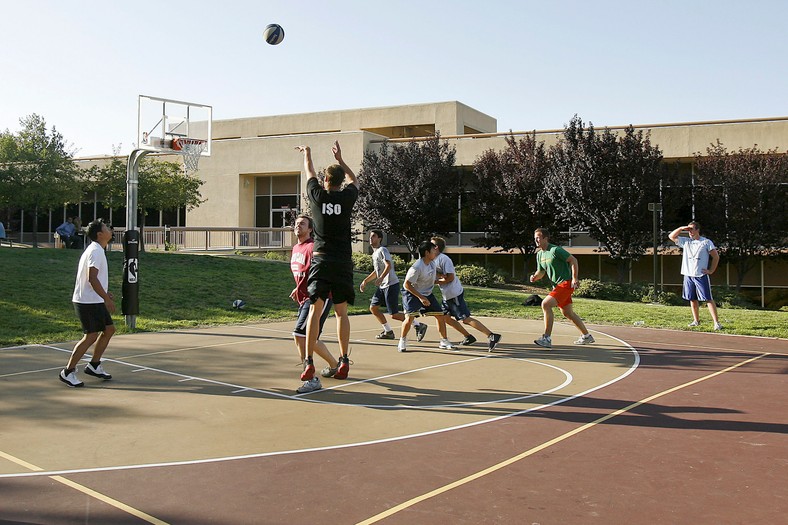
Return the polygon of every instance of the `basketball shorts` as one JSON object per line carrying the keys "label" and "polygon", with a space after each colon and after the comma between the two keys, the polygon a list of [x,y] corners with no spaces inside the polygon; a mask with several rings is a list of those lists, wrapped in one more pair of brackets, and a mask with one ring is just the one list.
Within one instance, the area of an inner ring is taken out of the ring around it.
{"label": "basketball shorts", "polygon": [[574,291],[571,285],[571,280],[560,282],[552,291],[548,294],[556,299],[558,307],[562,308],[567,305],[572,303],[572,295]]}
{"label": "basketball shorts", "polygon": [[399,283],[395,283],[383,288],[378,288],[373,296],[371,300],[370,306],[374,306],[385,305],[389,314],[397,314],[399,311],[399,307],[400,287]]}
{"label": "basketball shorts", "polygon": [[458,296],[448,300],[444,300],[442,304],[444,314],[449,315],[458,321],[461,321],[467,318],[471,317],[471,313],[464,299],[464,292]]}
{"label": "basketball shorts", "polygon": [[686,300],[691,301],[695,300],[703,302],[709,302],[713,301],[711,290],[710,279],[709,275],[706,274],[699,277],[684,276],[682,297]]}
{"label": "basketball shorts", "polygon": [[74,303],[75,312],[82,325],[83,333],[94,333],[103,332],[107,326],[114,325],[111,315],[106,307],[105,303],[78,303]]}
{"label": "basketball shorts", "polygon": [[402,291],[403,303],[403,307],[407,315],[413,317],[425,315],[439,316],[444,314],[437,300],[433,294],[426,296],[430,302],[429,306],[424,306],[419,298],[405,290]]}
{"label": "basketball shorts", "polygon": [[[306,337],[307,324],[311,303],[305,300],[300,306],[298,312],[298,316],[295,327],[292,333],[293,336],[298,337]],[[329,315],[332,304],[331,298],[324,302],[323,312],[322,312],[320,319],[318,338],[322,332],[324,324]]]}
{"label": "basketball shorts", "polygon": [[313,304],[317,299],[327,300],[331,298],[334,304],[340,304],[346,302],[353,306],[355,298],[355,287],[353,281],[353,265],[352,260],[342,261],[332,261],[326,260],[321,256],[313,256],[306,289]]}

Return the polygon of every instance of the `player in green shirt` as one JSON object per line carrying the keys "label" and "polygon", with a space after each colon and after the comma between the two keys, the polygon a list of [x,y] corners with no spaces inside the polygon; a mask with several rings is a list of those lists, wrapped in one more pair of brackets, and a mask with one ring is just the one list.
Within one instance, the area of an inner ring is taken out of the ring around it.
{"label": "player in green shirt", "polygon": [[581,318],[573,311],[572,302],[572,293],[579,283],[578,279],[579,269],[577,259],[562,247],[549,243],[549,233],[547,229],[537,228],[534,233],[535,243],[539,249],[536,254],[537,264],[537,271],[529,277],[532,283],[539,280],[546,274],[554,288],[541,304],[544,315],[544,334],[538,339],[534,341],[537,345],[547,348],[552,348],[551,334],[554,322],[553,307],[557,306],[566,318],[573,322],[583,335],[574,344],[589,344],[595,342],[593,337],[588,331]]}

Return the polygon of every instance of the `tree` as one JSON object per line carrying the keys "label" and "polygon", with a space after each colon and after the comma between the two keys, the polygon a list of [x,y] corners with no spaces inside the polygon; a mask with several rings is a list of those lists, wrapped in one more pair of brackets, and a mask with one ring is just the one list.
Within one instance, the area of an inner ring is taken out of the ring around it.
{"label": "tree", "polygon": [[648,211],[648,202],[659,202],[662,154],[658,147],[652,146],[648,135],[629,127],[619,136],[606,129],[599,135],[590,122],[586,129],[580,117],[575,116],[566,128],[558,143],[550,149],[550,168],[545,181],[548,196],[554,204],[556,213],[571,224],[588,230],[592,237],[603,244],[617,268],[619,282],[623,282],[627,275],[631,262],[637,260],[652,243],[652,213]]}
{"label": "tree", "polygon": [[[38,232],[38,217],[40,211],[59,207],[66,203],[79,201],[82,193],[77,175],[78,171],[74,166],[64,138],[53,126],[50,132],[43,117],[33,114],[20,120],[21,130],[15,136],[6,130],[0,138],[0,198],[9,204],[20,208],[32,210],[34,219],[33,231]],[[33,245],[37,247],[37,236],[34,236]]]}
{"label": "tree", "polygon": [[785,256],[785,248],[788,237],[788,215],[786,211],[788,192],[788,155],[778,154],[776,150],[761,151],[757,146],[729,153],[719,140],[707,148],[705,157],[697,153],[695,161],[697,220],[701,223],[705,232],[714,240],[722,259],[734,265],[737,270],[736,291],[740,291],[745,275],[758,263],[758,257],[774,257]]}
{"label": "tree", "polygon": [[[474,191],[469,204],[471,213],[482,226],[486,236],[474,240],[477,246],[488,248],[500,247],[499,251],[518,250],[525,256],[534,252],[535,247],[530,234],[536,227],[555,225],[555,214],[551,206],[544,206],[545,198],[543,183],[548,171],[549,160],[543,142],[537,142],[535,132],[517,141],[513,135],[506,138],[507,146],[503,151],[487,150],[474,162],[472,181]],[[558,231],[553,238],[558,240]]]}
{"label": "tree", "polygon": [[358,215],[366,225],[374,225],[403,241],[412,255],[416,256],[419,243],[435,234],[447,235],[457,229],[457,210],[460,187],[459,175],[455,167],[455,149],[436,136],[423,141],[413,140],[403,146],[391,146],[388,142],[384,142],[379,152],[366,152],[359,175],[361,190],[356,209]]}

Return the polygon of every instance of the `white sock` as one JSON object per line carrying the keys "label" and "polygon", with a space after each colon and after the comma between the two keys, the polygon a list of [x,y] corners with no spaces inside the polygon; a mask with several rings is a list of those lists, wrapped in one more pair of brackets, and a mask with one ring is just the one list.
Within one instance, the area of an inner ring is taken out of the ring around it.
{"label": "white sock", "polygon": [[422,324],[416,319],[415,318],[412,324],[412,325],[414,328],[419,326]]}
{"label": "white sock", "polygon": [[388,322],[387,322],[382,325],[384,331],[388,332],[392,331],[391,327]]}

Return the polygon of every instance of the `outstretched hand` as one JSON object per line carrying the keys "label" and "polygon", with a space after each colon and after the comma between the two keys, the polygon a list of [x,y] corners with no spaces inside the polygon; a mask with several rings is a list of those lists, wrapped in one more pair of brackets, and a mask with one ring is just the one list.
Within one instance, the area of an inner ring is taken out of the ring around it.
{"label": "outstretched hand", "polygon": [[332,147],[332,151],[336,160],[341,162],[342,158],[341,149],[338,141],[335,141],[333,146]]}

